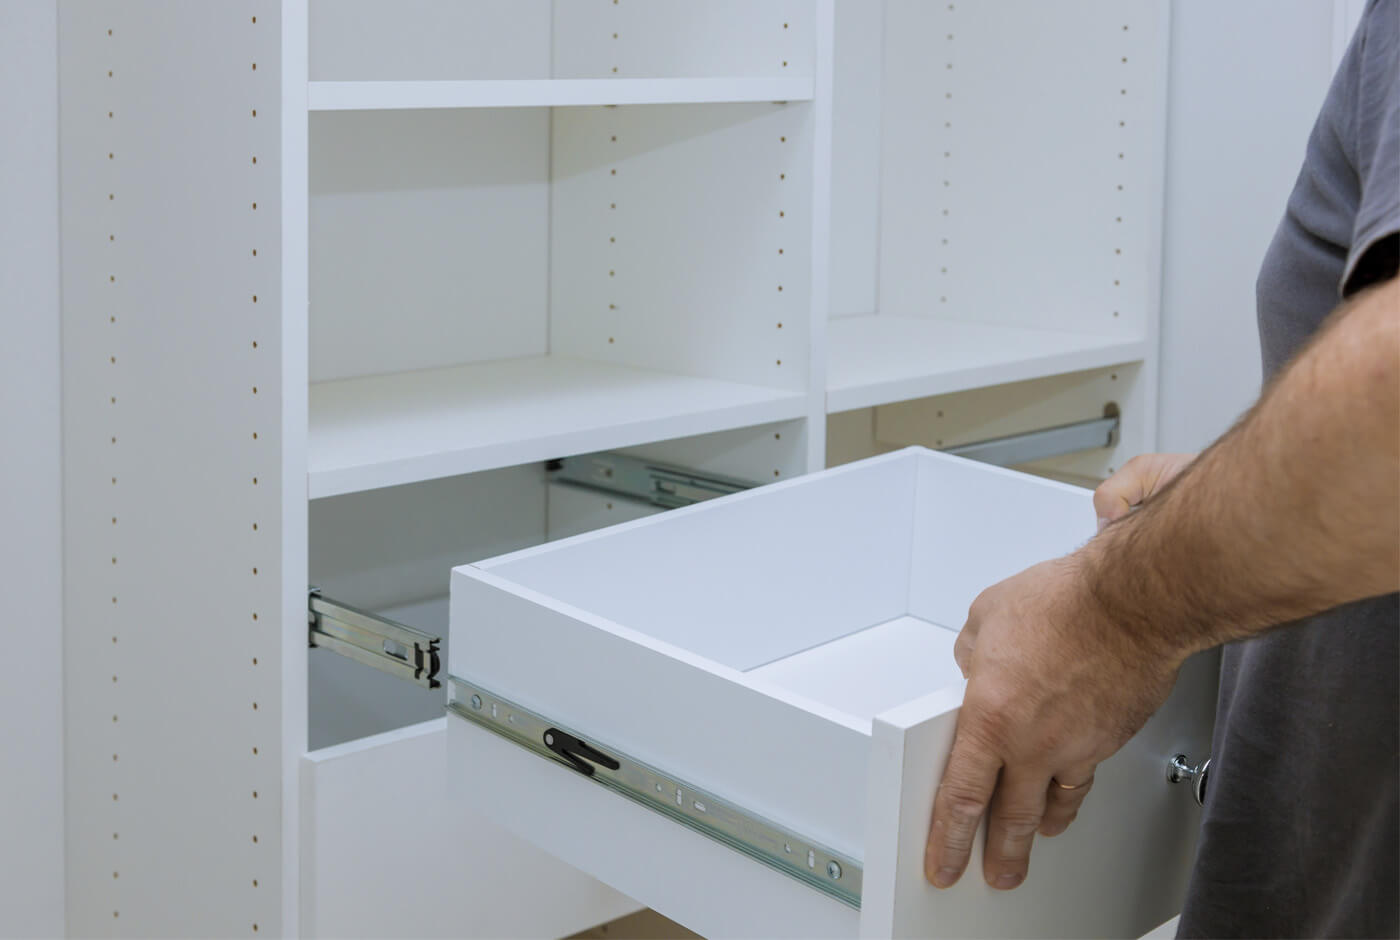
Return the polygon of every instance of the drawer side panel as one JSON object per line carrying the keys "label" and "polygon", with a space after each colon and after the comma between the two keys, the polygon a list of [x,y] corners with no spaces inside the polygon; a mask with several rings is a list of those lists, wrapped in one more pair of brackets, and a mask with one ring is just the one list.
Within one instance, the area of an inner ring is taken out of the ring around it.
{"label": "drawer side panel", "polygon": [[494,817],[525,838],[705,937],[855,937],[859,913],[827,896],[532,753],[468,721],[448,715],[449,776],[455,799],[491,809]]}
{"label": "drawer side panel", "polygon": [[672,649],[512,585],[476,568],[461,568],[453,572],[449,671],[565,725],[604,750],[610,746],[789,827],[842,853],[858,857],[862,843],[867,733],[853,722],[819,706],[760,693],[744,684],[743,674]]}

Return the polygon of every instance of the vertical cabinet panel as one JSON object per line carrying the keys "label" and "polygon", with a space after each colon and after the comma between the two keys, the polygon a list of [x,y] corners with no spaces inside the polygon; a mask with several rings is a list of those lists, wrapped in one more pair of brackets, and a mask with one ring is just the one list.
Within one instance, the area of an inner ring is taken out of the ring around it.
{"label": "vertical cabinet panel", "polygon": [[284,776],[282,706],[283,496],[280,159],[281,43],[279,4],[268,0],[212,4],[67,0],[60,4],[64,424],[65,664],[68,931],[80,936],[276,935],[296,925],[282,923],[282,837]]}

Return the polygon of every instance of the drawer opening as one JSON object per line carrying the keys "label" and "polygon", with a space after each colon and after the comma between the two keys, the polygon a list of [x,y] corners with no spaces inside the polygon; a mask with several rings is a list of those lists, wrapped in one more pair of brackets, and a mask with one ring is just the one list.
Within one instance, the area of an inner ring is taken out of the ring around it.
{"label": "drawer opening", "polygon": [[[445,664],[448,648],[448,590],[452,567],[664,512],[655,502],[563,483],[542,462],[311,501],[309,575],[324,597],[444,638],[439,654]],[[444,689],[425,689],[326,649],[309,651],[309,748],[316,750],[441,717],[445,701]],[[770,480],[799,472],[805,452],[805,434],[799,421],[661,442],[619,452],[620,458],[694,469],[701,479]],[[391,656],[403,649],[391,643],[384,650]]]}

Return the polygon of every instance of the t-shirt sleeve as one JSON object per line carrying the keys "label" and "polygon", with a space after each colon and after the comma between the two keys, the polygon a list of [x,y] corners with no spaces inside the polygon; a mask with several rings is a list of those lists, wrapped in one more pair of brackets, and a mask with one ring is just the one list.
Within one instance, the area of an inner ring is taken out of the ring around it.
{"label": "t-shirt sleeve", "polygon": [[1400,3],[1382,0],[1372,3],[1362,23],[1364,48],[1361,57],[1354,130],[1354,158],[1360,184],[1360,203],[1341,286],[1343,297],[1400,274],[1400,13]]}

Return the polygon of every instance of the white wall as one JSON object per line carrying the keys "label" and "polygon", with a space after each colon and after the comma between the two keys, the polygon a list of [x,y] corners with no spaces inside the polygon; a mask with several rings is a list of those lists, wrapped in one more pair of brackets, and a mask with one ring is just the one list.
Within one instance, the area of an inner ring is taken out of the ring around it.
{"label": "white wall", "polygon": [[[1167,451],[1200,449],[1218,435],[1257,397],[1261,380],[1255,320],[1254,282],[1300,167],[1306,141],[1333,70],[1334,3],[1316,0],[1175,0],[1173,7],[1165,219],[1159,430],[1159,448]],[[1337,19],[1342,29],[1350,29],[1358,3],[1339,0]]]}
{"label": "white wall", "polygon": [[0,10],[0,122],[5,140],[0,149],[0,204],[5,207],[0,233],[0,476],[0,597],[4,605],[4,642],[9,659],[0,685],[0,860],[0,936],[52,936],[64,933],[63,862],[63,737],[60,518],[60,462],[56,0],[2,0]]}

